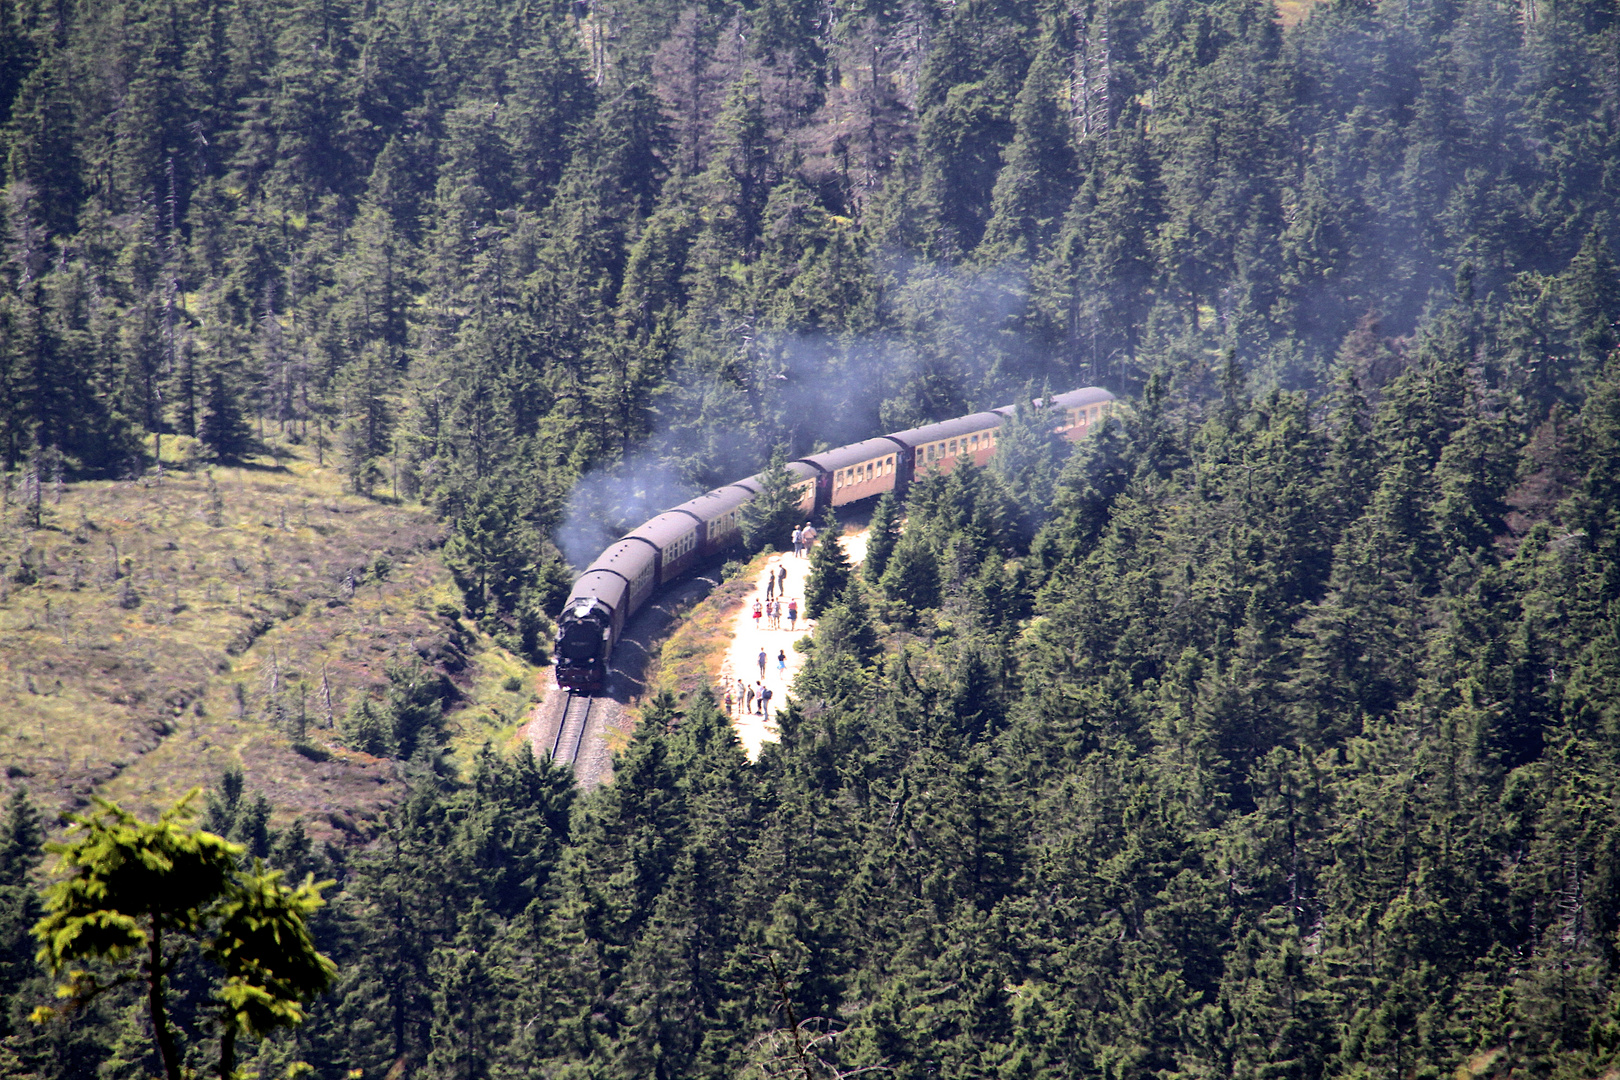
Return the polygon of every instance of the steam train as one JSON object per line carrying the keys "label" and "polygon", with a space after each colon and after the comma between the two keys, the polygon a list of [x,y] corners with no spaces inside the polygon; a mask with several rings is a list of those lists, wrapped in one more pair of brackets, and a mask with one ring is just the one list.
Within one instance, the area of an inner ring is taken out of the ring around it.
{"label": "steam train", "polygon": [[[741,510],[761,491],[761,475],[755,475],[689,500],[650,519],[604,550],[577,579],[559,621],[555,642],[556,674],[559,687],[592,694],[603,688],[612,651],[628,619],[645,603],[655,588],[741,541]],[[857,502],[893,490],[900,496],[918,476],[951,471],[963,459],[982,467],[996,452],[998,430],[1018,406],[1005,406],[825,451],[787,463],[800,507],[807,519],[823,508]],[[1038,406],[1058,419],[1053,431],[1073,442],[1080,439],[1109,413],[1115,397],[1104,389],[1089,387],[1048,398]]]}

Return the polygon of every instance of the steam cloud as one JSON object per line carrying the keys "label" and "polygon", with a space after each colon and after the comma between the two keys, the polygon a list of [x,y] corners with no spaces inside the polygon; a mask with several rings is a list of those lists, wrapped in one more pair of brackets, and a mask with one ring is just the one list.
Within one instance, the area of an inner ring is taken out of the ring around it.
{"label": "steam cloud", "polygon": [[894,259],[884,273],[900,282],[892,297],[900,316],[898,333],[845,338],[830,335],[760,332],[742,326],[729,334],[729,348],[680,357],[669,380],[670,389],[652,405],[660,422],[639,449],[582,477],[571,494],[566,519],[554,538],[573,567],[583,568],[613,541],[654,515],[704,492],[762,471],[775,444],[786,443],[790,458],[1012,401],[1026,381],[1052,380],[1055,389],[1066,390],[1076,377],[1034,345],[1023,323],[1027,310],[1024,267],[1005,266],[977,273]]}

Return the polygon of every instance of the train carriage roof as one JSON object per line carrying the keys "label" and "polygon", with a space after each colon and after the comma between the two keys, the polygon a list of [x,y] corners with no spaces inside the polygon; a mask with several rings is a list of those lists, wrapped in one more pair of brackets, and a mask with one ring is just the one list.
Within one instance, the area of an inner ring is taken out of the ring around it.
{"label": "train carriage roof", "polygon": [[[802,459],[786,462],[786,469],[796,482],[807,479],[812,479],[818,475],[818,470],[805,462],[810,459]],[[747,492],[749,499],[760,491],[762,472],[735,482],[732,487],[741,488]]]}
{"label": "train carriage roof", "polygon": [[588,609],[593,602],[599,602],[612,611],[616,611],[624,601],[628,583],[616,574],[598,570],[589,570],[575,582],[564,610],[571,611],[582,605]]}
{"label": "train carriage roof", "polygon": [[1113,394],[1101,388],[1095,387],[1087,387],[1053,396],[1053,407],[1063,409],[1072,409],[1092,404],[1114,400]]}
{"label": "train carriage roof", "polygon": [[712,522],[750,500],[754,493],[735,485],[728,486],[711,491],[672,508],[668,513],[688,513],[706,522]]}
{"label": "train carriage roof", "polygon": [[607,548],[587,567],[586,574],[602,571],[620,575],[627,581],[634,581],[638,575],[651,568],[656,553],[650,543],[627,539],[618,541]]}
{"label": "train carriage roof", "polygon": [[694,532],[699,524],[691,516],[671,510],[660,514],[627,533],[624,540],[642,539],[652,542],[660,551]]}
{"label": "train carriage roof", "polygon": [[998,427],[1004,418],[997,412],[986,411],[896,433],[892,437],[898,439],[912,447]]}
{"label": "train carriage roof", "polygon": [[[1115,396],[1110,392],[1096,387],[1087,387],[1052,396],[1051,408],[1064,409],[1077,408],[1096,403],[1115,400]],[[1014,415],[1018,410],[1017,404],[996,408],[993,412],[1006,416]]]}
{"label": "train carriage roof", "polygon": [[890,437],[878,437],[799,459],[829,473],[841,468],[899,452],[903,448]]}

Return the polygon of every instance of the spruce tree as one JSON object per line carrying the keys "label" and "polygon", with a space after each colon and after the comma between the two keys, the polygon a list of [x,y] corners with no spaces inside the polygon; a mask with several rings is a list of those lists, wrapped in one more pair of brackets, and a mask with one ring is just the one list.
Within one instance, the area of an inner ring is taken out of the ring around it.
{"label": "spruce tree", "polygon": [[43,959],[63,982],[57,994],[66,1003],[56,1008],[42,1006],[37,1015],[68,1013],[120,981],[134,977],[146,982],[146,1017],[167,1079],[181,1080],[187,1051],[181,1041],[196,1025],[174,1015],[177,1007],[196,1009],[196,1001],[169,984],[184,953],[198,950],[212,962],[214,977],[210,995],[219,1015],[218,1069],[221,1076],[234,1075],[237,1038],[302,1023],[305,1002],[328,988],[336,967],[316,950],[307,920],[321,905],[321,886],[309,880],[294,889],[281,883],[279,872],[237,868],[242,849],[189,824],[194,791],[155,821],[149,823],[98,797],[94,814],[76,817],[68,839],[59,848],[61,878],[46,891],[45,915],[34,929]]}
{"label": "spruce tree", "polygon": [[880,651],[880,642],[858,582],[851,579],[840,594],[830,602],[817,627],[815,636],[816,654],[821,660],[829,662],[839,657],[852,657],[862,665],[876,658]]}
{"label": "spruce tree", "polygon": [[[35,945],[28,933],[41,914],[39,898],[31,876],[43,857],[44,832],[38,814],[26,790],[19,786],[13,790],[6,804],[4,820],[0,822],[0,1001],[14,1002],[27,984],[38,978],[39,969],[34,959]],[[0,1044],[16,1033],[13,1029],[16,1009],[0,1008]]]}
{"label": "spruce tree", "polygon": [[834,510],[830,506],[826,511],[810,557],[810,566],[805,588],[804,605],[806,618],[817,618],[842,595],[853,578],[852,568],[840,540],[840,530]]}
{"label": "spruce tree", "polygon": [[1055,432],[1052,415],[1041,406],[1041,400],[1027,390],[1021,397],[1017,413],[1006,419],[997,431],[996,451],[988,465],[988,471],[999,480],[1016,501],[1023,518],[1026,540],[1050,516],[1057,477],[1069,448]]}
{"label": "spruce tree", "polygon": [[941,576],[938,560],[934,552],[920,535],[920,530],[908,527],[903,534],[881,579],[881,585],[886,595],[909,605],[914,611],[937,606],[940,600]]}
{"label": "spruce tree", "polygon": [[245,418],[237,390],[222,364],[215,363],[208,366],[204,375],[200,409],[197,420],[197,440],[218,460],[237,460],[248,452],[252,443],[251,431]]}
{"label": "spruce tree", "polygon": [[786,469],[787,451],[786,445],[778,445],[772,454],[769,465],[758,475],[759,493],[744,506],[741,515],[741,529],[744,542],[750,551],[781,550],[790,542],[792,531],[799,522],[799,501],[794,489],[794,476]]}
{"label": "spruce tree", "polygon": [[887,567],[900,535],[900,506],[892,491],[883,492],[875,508],[870,522],[863,568],[863,575],[868,583],[876,585]]}

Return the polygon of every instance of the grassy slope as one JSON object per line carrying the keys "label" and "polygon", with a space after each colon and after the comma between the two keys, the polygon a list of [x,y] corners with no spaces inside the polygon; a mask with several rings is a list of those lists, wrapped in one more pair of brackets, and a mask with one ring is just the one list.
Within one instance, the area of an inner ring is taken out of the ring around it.
{"label": "grassy slope", "polygon": [[660,691],[667,690],[683,703],[703,685],[716,686],[720,669],[731,643],[733,618],[737,610],[755,590],[755,582],[770,554],[761,552],[737,574],[692,607],[661,643],[647,672],[645,697],[650,698]]}
{"label": "grassy slope", "polygon": [[1276,5],[1280,18],[1285,25],[1291,26],[1301,21],[1312,7],[1325,0],[1277,0]]}
{"label": "grassy slope", "polygon": [[[462,696],[450,713],[453,746],[465,752],[487,740],[508,741],[529,705],[537,672],[465,623],[437,615],[438,604],[460,602],[439,554],[444,530],[421,509],[392,506],[344,493],[338,474],[294,450],[274,462],[267,458],[213,471],[218,500],[206,474],[171,470],[161,479],[45,486],[42,528],[34,529],[13,495],[0,528],[0,788],[22,782],[43,803],[67,810],[96,792],[148,812],[234,765],[286,815],[302,815],[312,835],[361,828],[399,795],[395,763],[342,749],[331,724],[356,697],[384,686],[386,664],[417,657],[449,676]],[[381,556],[391,565],[382,581],[366,573]],[[522,684],[516,693],[502,688],[512,675]]]}

